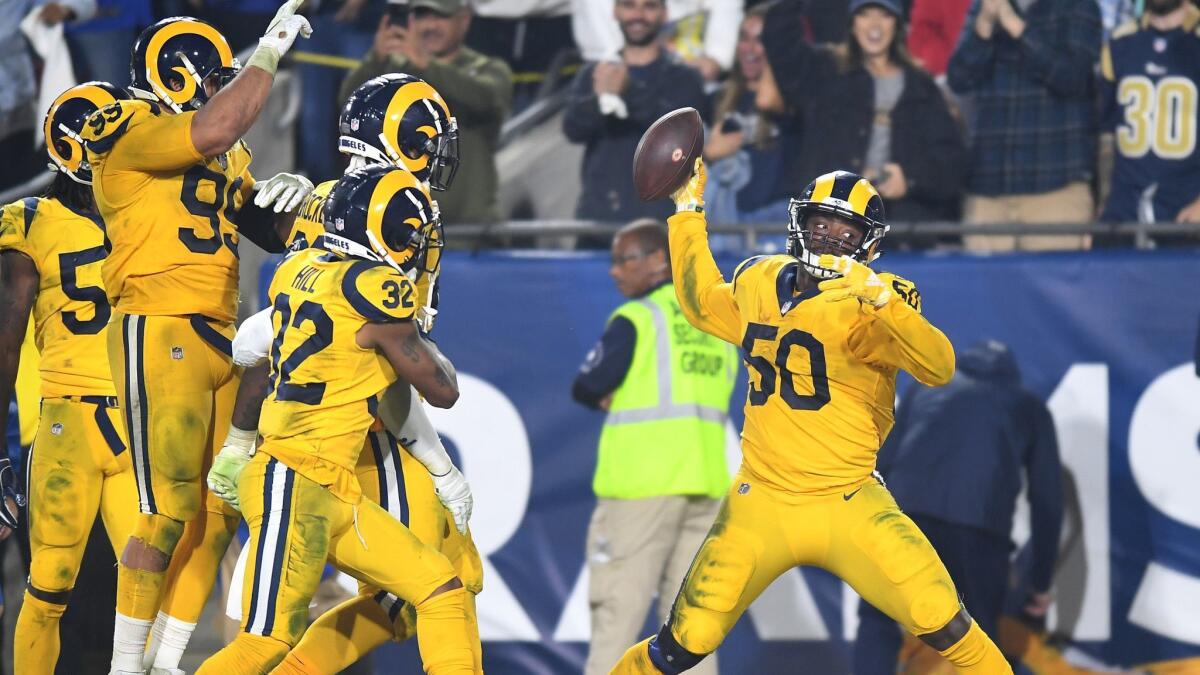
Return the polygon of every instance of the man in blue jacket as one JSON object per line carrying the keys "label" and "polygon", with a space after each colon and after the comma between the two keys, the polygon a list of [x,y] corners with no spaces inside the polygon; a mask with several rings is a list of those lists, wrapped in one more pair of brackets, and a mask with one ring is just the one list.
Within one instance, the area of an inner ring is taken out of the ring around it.
{"label": "man in blue jacket", "polygon": [[[1041,620],[1048,607],[1063,515],[1062,475],[1052,417],[1044,402],[1021,385],[1019,370],[1011,350],[1001,342],[987,341],[960,352],[955,377],[948,385],[938,388],[911,386],[901,400],[891,435],[878,454],[877,467],[899,504],[930,539],[981,628],[995,639],[1008,585],[1011,523],[1025,472],[1031,509],[1031,593],[1024,606],[1025,615]],[[869,604],[863,602],[854,653],[855,675],[895,674],[902,636],[896,624]]]}

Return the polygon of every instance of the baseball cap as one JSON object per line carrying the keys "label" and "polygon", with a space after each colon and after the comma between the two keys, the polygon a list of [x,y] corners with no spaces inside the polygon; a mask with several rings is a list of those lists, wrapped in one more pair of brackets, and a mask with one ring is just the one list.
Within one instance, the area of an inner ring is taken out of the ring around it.
{"label": "baseball cap", "polygon": [[848,15],[852,16],[861,9],[868,6],[878,6],[888,11],[900,19],[904,17],[903,8],[897,0],[851,0],[848,7]]}
{"label": "baseball cap", "polygon": [[454,14],[466,6],[465,0],[412,0],[411,5],[412,9],[422,8],[426,8],[443,15],[450,15]]}

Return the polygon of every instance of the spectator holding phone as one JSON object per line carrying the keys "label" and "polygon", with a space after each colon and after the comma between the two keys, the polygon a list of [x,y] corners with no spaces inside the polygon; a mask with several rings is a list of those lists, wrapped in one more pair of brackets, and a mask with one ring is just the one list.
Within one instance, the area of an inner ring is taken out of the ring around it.
{"label": "spectator holding phone", "polygon": [[510,69],[502,60],[476,52],[463,44],[473,16],[463,0],[415,0],[411,3],[389,2],[387,11],[380,21],[373,46],[361,65],[347,76],[342,86],[340,100],[345,100],[355,88],[371,78],[388,73],[405,73],[424,79],[441,94],[458,123],[460,155],[463,159],[456,179],[449,189],[437,196],[443,221],[448,224],[492,222],[499,219],[498,180],[495,158],[501,126],[511,107],[513,82]]}
{"label": "spectator holding phone", "polygon": [[715,98],[713,118],[716,122],[709,135],[704,152],[709,174],[708,216],[710,222],[722,224],[780,222],[787,218],[787,201],[794,187],[787,182],[785,165],[799,141],[791,117],[780,120],[755,108],[754,100],[765,68],[765,56],[760,38],[766,9],[766,5],[756,5],[747,12],[740,25],[734,70]]}
{"label": "spectator holding phone", "polygon": [[932,76],[912,62],[906,47],[903,12],[898,0],[852,0],[850,4],[850,34],[845,43],[833,46],[814,46],[796,38],[802,26],[794,3],[780,3],[768,9],[762,37],[767,65],[755,99],[759,108],[799,117],[803,139],[789,182],[794,186],[803,185],[807,177],[842,168],[870,178],[884,199],[889,221],[912,222],[956,219],[963,189],[967,158],[964,138]]}

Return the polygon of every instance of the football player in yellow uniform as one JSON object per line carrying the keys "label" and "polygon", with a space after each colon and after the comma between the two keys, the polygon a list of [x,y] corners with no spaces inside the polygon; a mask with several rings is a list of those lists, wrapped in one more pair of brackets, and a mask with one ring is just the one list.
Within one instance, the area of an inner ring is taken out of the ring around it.
{"label": "football player in yellow uniform", "polygon": [[[133,46],[131,92],[140,100],[115,102],[92,115],[84,133],[97,205],[108,227],[111,251],[103,266],[104,283],[114,310],[107,343],[114,382],[125,414],[141,511],[120,561],[112,672],[142,673],[147,636],[161,606],[194,623],[215,579],[216,567],[236,525],[236,514],[215,497],[205,503],[200,474],[227,427],[238,377],[229,356],[238,285],[237,245],[242,234],[268,248],[282,248],[267,216],[254,213],[248,202],[255,182],[248,169],[252,156],[240,139],[254,121],[267,98],[277,65],[298,35],[311,33],[306,20],[294,13],[302,0],[289,0],[280,9],[245,67],[239,70],[226,41],[210,24],[187,18],[166,19],[144,30]],[[281,185],[297,185],[295,177],[275,177],[261,191],[274,194]]]}
{"label": "football player in yellow uniform", "polygon": [[[101,278],[100,266],[105,257],[105,228],[90,194],[91,169],[86,161],[80,135],[90,113],[129,95],[109,83],[91,82],[70,88],[54,101],[44,121],[44,135],[56,175],[46,197],[25,199],[5,206],[0,214],[0,266],[3,276],[4,318],[0,320],[0,352],[13,356],[0,362],[0,399],[9,400],[16,373],[18,351],[32,310],[40,359],[41,415],[35,443],[28,462],[29,533],[32,558],[28,582],[14,637],[14,668],[22,674],[53,673],[60,653],[59,625],[78,573],[87,539],[99,512],[118,556],[132,529],[137,499],[132,470],[105,347],[105,332],[111,311]],[[7,505],[0,503],[3,523],[9,524]]]}
{"label": "football player in yellow uniform", "polygon": [[630,648],[612,673],[673,674],[687,670],[716,649],[741,614],[771,581],[794,565],[820,566],[848,582],[859,594],[944,655],[961,672],[994,674],[1013,672],[998,650],[961,605],[951,578],[928,540],[899,508],[874,470],[876,452],[892,427],[896,372],[903,369],[928,386],[944,385],[954,374],[954,355],[950,341],[921,315],[921,298],[912,282],[868,268],[886,231],[881,197],[866,179],[842,170],[819,176],[790,207],[788,255],[757,256],[740,264],[731,283],[725,282],[709,251],[703,209],[704,169],[699,159],[692,179],[674,195],[678,212],[669,219],[670,249],[679,303],[693,326],[741,347],[751,375],[742,438],[743,462],[717,518],[684,580],[667,623],[657,635]]}
{"label": "football player in yellow uniform", "polygon": [[[371,430],[358,460],[357,475],[365,497],[385,508],[425,543],[441,550],[450,560],[469,593],[466,600],[471,629],[477,635],[473,598],[482,590],[482,563],[466,528],[473,502],[466,480],[451,461],[416,392],[407,382],[399,381],[381,399],[381,415],[387,427]],[[443,98],[427,83],[409,75],[392,74],[374,78],[358,88],[342,108],[339,149],[351,158],[347,172],[369,165],[390,165],[408,170],[432,189],[443,190],[452,182],[458,161],[456,124]],[[359,594],[320,616],[281,665],[290,672],[337,673],[388,640],[404,641],[415,634],[415,614],[411,606],[390,593],[362,583]],[[259,408],[267,390],[255,380],[266,376],[253,368],[266,360],[271,340],[269,308],[245,320],[234,339],[234,362],[247,368],[239,393],[233,421],[235,428],[257,429]],[[440,269],[441,227],[433,227],[424,263],[408,273],[416,286],[417,322],[428,333],[437,310],[429,306]],[[314,243],[325,233],[321,215],[335,180],[319,184],[302,204],[287,239],[294,250]],[[249,442],[242,446],[225,446],[208,477],[214,493],[236,498],[236,473],[253,452]],[[481,667],[481,654],[475,653],[476,667]],[[232,458],[227,470],[221,458]],[[249,431],[245,437],[252,440],[257,432]]]}
{"label": "football player in yellow uniform", "polygon": [[309,603],[327,559],[358,578],[390,592],[415,606],[419,646],[427,673],[476,673],[465,607],[466,591],[446,557],[424,544],[381,506],[364,499],[355,471],[367,433],[375,421],[379,396],[398,376],[413,385],[432,404],[449,408],[459,396],[453,366],[422,336],[415,322],[415,287],[406,273],[423,263],[436,212],[423,186],[407,171],[377,165],[349,173],[333,189],[324,210],[326,231],[316,246],[293,253],[276,270],[269,292],[275,338],[271,346],[269,395],[262,411],[261,432],[265,440],[238,479],[238,501],[252,532],[241,607],[243,631],[232,644],[205,662],[199,674],[258,673],[273,669],[304,632]]}

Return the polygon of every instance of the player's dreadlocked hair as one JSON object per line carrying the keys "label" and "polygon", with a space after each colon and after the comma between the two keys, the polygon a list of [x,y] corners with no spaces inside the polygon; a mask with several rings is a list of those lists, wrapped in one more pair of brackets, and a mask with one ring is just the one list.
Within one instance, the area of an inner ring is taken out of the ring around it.
{"label": "player's dreadlocked hair", "polygon": [[65,172],[55,172],[53,181],[45,190],[42,195],[43,197],[57,200],[64,205],[73,210],[86,213],[96,213],[96,208],[91,186],[79,183],[72,179]]}

